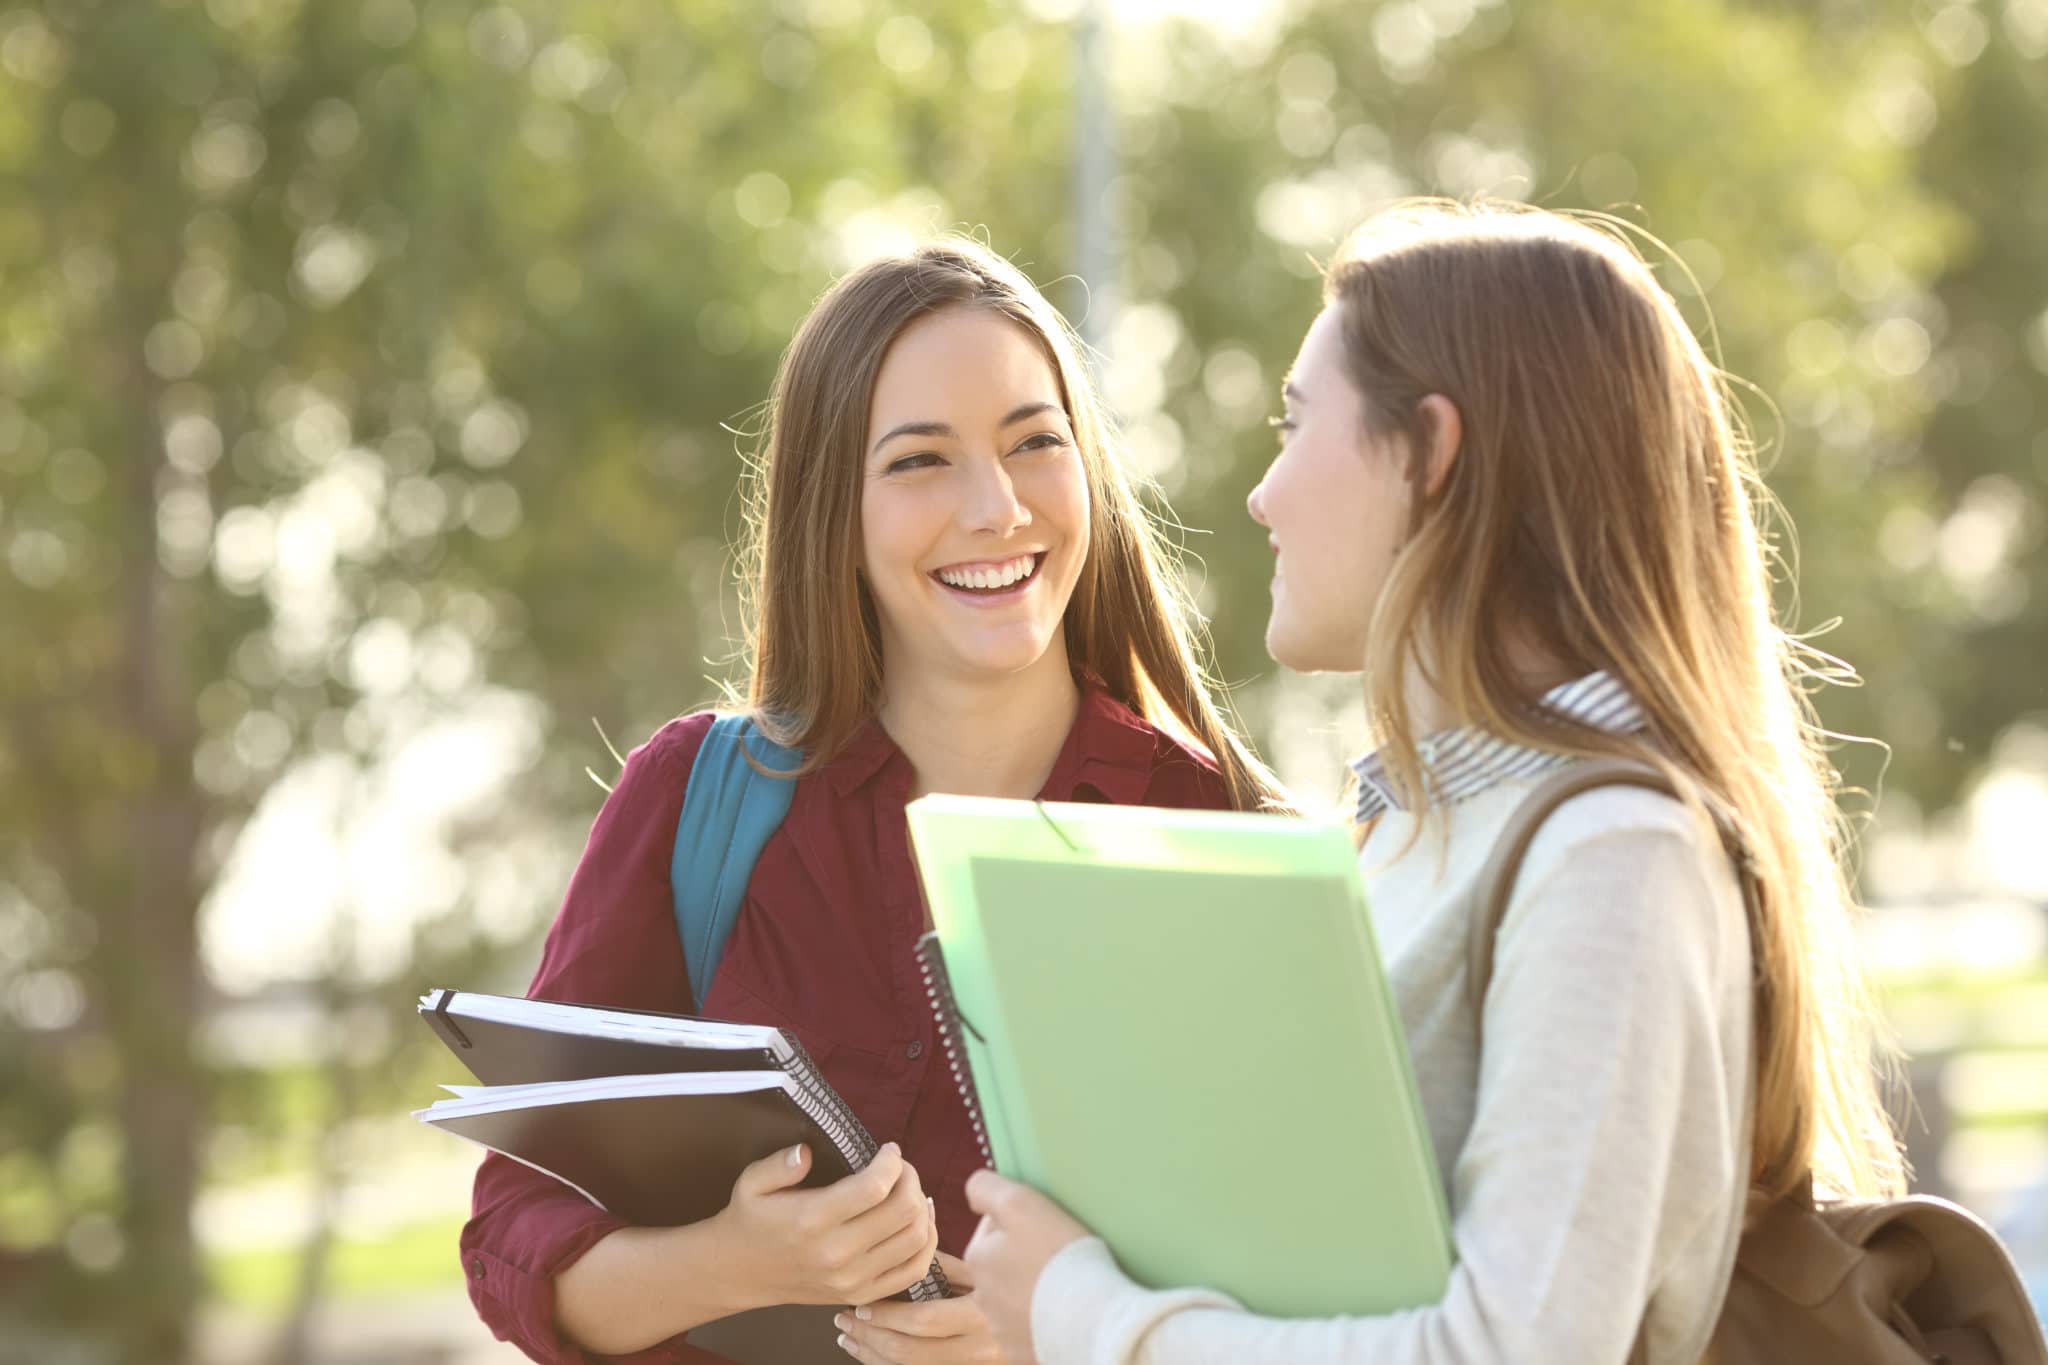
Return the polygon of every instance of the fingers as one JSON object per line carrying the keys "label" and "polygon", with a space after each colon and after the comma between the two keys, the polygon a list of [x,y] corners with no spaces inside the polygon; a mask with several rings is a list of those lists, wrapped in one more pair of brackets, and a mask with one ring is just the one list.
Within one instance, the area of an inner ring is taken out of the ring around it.
{"label": "fingers", "polygon": [[833,1320],[840,1329],[836,1344],[848,1357],[865,1365],[918,1365],[927,1360],[936,1359],[930,1353],[934,1344],[857,1322],[842,1314]]}
{"label": "fingers", "polygon": [[864,1323],[842,1313],[834,1321],[840,1329],[840,1346],[853,1358],[876,1365],[918,1365],[922,1362],[943,1359],[953,1362],[964,1358],[950,1350],[951,1340],[939,1340],[902,1333],[870,1323]]}
{"label": "fingers", "polygon": [[861,1323],[918,1338],[935,1339],[959,1336],[974,1328],[982,1319],[981,1309],[973,1300],[963,1297],[919,1303],[892,1300],[878,1301],[860,1306],[847,1315]]}
{"label": "fingers", "polygon": [[859,1258],[859,1264],[876,1277],[875,1283],[889,1285],[869,1293],[859,1293],[849,1296],[845,1301],[858,1304],[885,1298],[906,1288],[927,1273],[936,1255],[938,1240],[935,1226],[928,1217],[915,1216],[908,1224],[882,1242],[867,1249]]}
{"label": "fingers", "polygon": [[974,1273],[971,1267],[962,1259],[941,1251],[937,1255],[937,1261],[955,1292],[964,1292],[972,1289],[974,1285]]}
{"label": "fingers", "polygon": [[931,1222],[934,1217],[930,1203],[924,1196],[916,1171],[906,1163],[901,1165],[899,1178],[884,1200],[846,1224],[844,1232],[834,1237],[835,1249],[844,1257],[850,1257],[879,1246],[904,1230]]}
{"label": "fingers", "polygon": [[811,1156],[807,1146],[800,1144],[795,1147],[780,1150],[746,1166],[735,1181],[733,1193],[735,1197],[748,1196],[756,1197],[799,1184],[811,1171]]}
{"label": "fingers", "polygon": [[883,1202],[897,1186],[907,1166],[898,1144],[892,1142],[882,1147],[866,1167],[821,1190],[820,1211],[821,1220],[835,1224],[849,1221]]}
{"label": "fingers", "polygon": [[921,1365],[926,1361],[957,1365],[1001,1359],[979,1306],[972,1299],[955,1299],[922,1304],[879,1303],[834,1317],[842,1348],[855,1358],[876,1365]]}
{"label": "fingers", "polygon": [[[889,1297],[911,1286],[927,1274],[938,1252],[938,1233],[931,1203],[924,1198],[913,1169],[906,1166],[904,1176],[885,1208],[867,1216],[873,1219],[887,1214],[892,1221],[900,1217],[905,1220],[897,1231],[869,1247],[859,1261],[871,1270],[880,1270],[869,1290],[851,1295],[843,1301],[860,1305]],[[864,1236],[868,1233],[857,1224],[848,1230]]]}

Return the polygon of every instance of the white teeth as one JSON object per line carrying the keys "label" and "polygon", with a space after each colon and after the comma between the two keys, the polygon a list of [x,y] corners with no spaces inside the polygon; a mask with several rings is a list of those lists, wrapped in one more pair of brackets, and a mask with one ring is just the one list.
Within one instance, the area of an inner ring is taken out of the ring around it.
{"label": "white teeth", "polygon": [[1031,575],[1036,566],[1036,557],[1026,555],[992,568],[953,569],[940,571],[938,575],[942,581],[953,586],[986,590],[1009,586]]}

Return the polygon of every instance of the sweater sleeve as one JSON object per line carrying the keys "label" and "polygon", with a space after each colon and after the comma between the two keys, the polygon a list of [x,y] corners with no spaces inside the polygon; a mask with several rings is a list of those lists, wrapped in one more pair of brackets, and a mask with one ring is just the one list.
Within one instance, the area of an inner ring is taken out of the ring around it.
{"label": "sweater sleeve", "polygon": [[[546,942],[528,997],[666,1011],[689,1008],[687,974],[669,891],[669,864],[688,775],[712,716],[704,713],[671,722],[630,755],[616,785],[601,809]],[[552,1178],[497,1154],[487,1154],[476,1175],[471,1216],[460,1237],[461,1253],[471,1300],[486,1326],[543,1365],[589,1365],[593,1362],[705,1362],[719,1359],[674,1340],[625,1357],[583,1351],[561,1335],[554,1322],[554,1278],[603,1238],[626,1224]]]}
{"label": "sweater sleeve", "polygon": [[1457,1263],[1440,1304],[1378,1317],[1283,1320],[1253,1316],[1212,1295],[1146,1291],[1125,1277],[1099,1242],[1066,1249],[1048,1268],[1033,1296],[1033,1332],[1043,1365],[1234,1365],[1372,1362],[1376,1365],[1488,1365],[1527,1362],[1622,1365],[1651,1294],[1680,1251],[1734,1204],[1743,1160],[1739,1093],[1731,1104],[1727,1076],[1746,1065],[1747,1016],[1728,1026],[1730,973],[1746,986],[1749,970],[1734,879],[1717,847],[1707,852],[1681,809],[1671,802],[1667,819],[1621,827],[1573,822],[1591,833],[1561,841],[1546,828],[1531,851],[1499,941],[1495,974],[1486,996],[1475,1121],[1449,1178]]}

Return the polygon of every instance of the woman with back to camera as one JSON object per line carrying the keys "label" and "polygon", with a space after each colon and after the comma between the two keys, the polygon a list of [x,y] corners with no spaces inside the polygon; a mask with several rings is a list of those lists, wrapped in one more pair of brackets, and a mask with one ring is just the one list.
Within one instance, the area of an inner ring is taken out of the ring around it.
{"label": "woman with back to camera", "polygon": [[[761,729],[804,755],[789,812],[755,864],[744,907],[699,1012],[712,1017],[791,1028],[884,1148],[870,1168],[819,1190],[798,1190],[813,1156],[801,1146],[748,1168],[721,1214],[684,1228],[627,1227],[552,1180],[495,1154],[484,1160],[461,1245],[473,1302],[491,1328],[541,1362],[713,1360],[678,1334],[733,1312],[791,1302],[868,1306],[919,1280],[937,1249],[958,1290],[972,1282],[957,1258],[973,1225],[961,1188],[979,1150],[934,1032],[913,949],[926,918],[908,843],[904,804],[928,791],[1207,808],[1259,808],[1278,793],[1212,699],[1200,659],[1198,623],[1174,576],[1172,556],[1110,448],[1106,420],[1063,320],[1018,270],[970,240],[949,238],[851,272],[823,296],[786,352],[774,387],[752,526],[749,711]],[[705,711],[670,722],[632,754],[597,819],[530,988],[531,996],[675,1012],[691,1009],[689,980],[670,905],[670,858],[690,768],[714,716]],[[935,1362],[1001,1360],[973,1293],[944,1301],[875,1303],[869,1314]]]}
{"label": "woman with back to camera", "polygon": [[[1896,1193],[1901,1162],[1874,1083],[1867,1004],[1854,969],[1834,782],[1804,690],[1821,672],[1774,617],[1760,484],[1725,386],[1666,293],[1615,227],[1544,211],[1426,201],[1399,205],[1367,222],[1337,259],[1286,386],[1281,451],[1248,503],[1277,555],[1267,642],[1277,661],[1303,671],[1361,671],[1380,748],[1356,765],[1361,865],[1447,1195],[1458,1259],[1440,1304],[1383,1316],[1287,1321],[1258,1317],[1200,1286],[1155,1293],[1132,1283],[1088,1230],[1037,1192],[984,1172],[969,1181],[970,1202],[988,1215],[966,1260],[1009,1356],[1058,1365],[1314,1365],[1319,1362],[1455,1365],[1694,1365],[1707,1343],[1730,1278],[1748,1186],[1787,1195],[1808,1176],[1834,1194]],[[1570,798],[1542,824],[1519,869],[1475,1020],[1467,952],[1481,867],[1517,805],[1561,766],[1606,755],[1663,768],[1689,800],[1613,785]],[[1340,1133],[1272,1154],[1276,1170],[1347,1161]],[[1761,889],[1753,925],[1716,821],[1744,848]]]}

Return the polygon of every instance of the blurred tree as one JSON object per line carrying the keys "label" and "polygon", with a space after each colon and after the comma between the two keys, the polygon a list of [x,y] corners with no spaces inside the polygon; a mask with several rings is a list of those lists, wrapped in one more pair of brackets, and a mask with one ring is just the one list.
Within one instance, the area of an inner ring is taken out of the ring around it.
{"label": "blurred tree", "polygon": [[[196,1047],[209,996],[199,957],[200,908],[240,832],[285,773],[338,770],[358,801],[404,746],[443,721],[507,711],[535,749],[556,716],[632,734],[711,694],[706,657],[724,654],[738,437],[796,320],[831,276],[906,221],[951,226],[955,211],[929,186],[946,177],[1021,246],[1058,217],[1063,171],[1029,149],[1062,146],[1059,103],[1027,96],[1065,57],[1047,28],[987,28],[968,4],[885,18],[845,4],[636,7],[368,0],[360,4],[51,0],[0,15],[0,516],[3,754],[0,758],[0,1244],[28,1258],[0,1282],[15,1321],[69,1322],[125,1362],[182,1360],[199,1285],[190,1216],[217,1075]],[[332,1124],[349,1116],[389,1048],[361,1047],[364,1001],[396,1018],[427,964],[479,960],[478,908],[507,893],[533,917],[554,892],[488,873],[428,907],[412,957],[376,965],[339,929],[315,986],[337,1036]],[[588,818],[593,738],[558,744],[470,841],[510,849]],[[306,887],[306,903],[359,912],[346,885]]]}
{"label": "blurred tree", "polygon": [[[1803,533],[1799,583],[1805,627],[1841,616],[1846,624],[1817,642],[1879,675],[1870,692],[1825,692],[1822,718],[1854,734],[1896,734],[1887,706],[1904,644],[1926,625],[1927,589],[1901,583],[1877,550],[1888,517],[1928,516],[1934,494],[1917,445],[1933,396],[1899,379],[1912,354],[1929,278],[1946,264],[1961,234],[1956,210],[1916,173],[1938,91],[1920,34],[1883,9],[1675,3],[1648,8],[1588,0],[1533,6],[1396,3],[1306,5],[1288,26],[1236,36],[1185,24],[1162,32],[1163,55],[1133,53],[1124,80],[1133,176],[1149,227],[1132,239],[1133,308],[1113,356],[1144,354],[1162,374],[1133,420],[1162,456],[1178,510],[1190,525],[1217,529],[1207,587],[1226,673],[1240,679],[1267,672],[1259,637],[1266,586],[1242,547],[1256,537],[1240,506],[1260,464],[1279,377],[1319,301],[1315,264],[1370,209],[1404,193],[1488,195],[1617,213],[1671,245],[1660,274],[1703,327],[1709,306],[1723,364],[1760,391],[1746,396],[1773,484]],[[1922,656],[1916,691],[1938,715],[1997,725],[1979,687],[1932,653]],[[1902,744],[1890,782],[1947,798],[1941,754]],[[1852,780],[1873,786],[1883,754],[1853,745],[1841,754]],[[2033,219],[2005,214],[2016,235]]]}
{"label": "blurred tree", "polygon": [[2040,669],[2048,636],[2048,534],[2042,492],[2048,471],[2048,184],[2039,173],[2040,149],[2048,144],[2048,5],[2019,0],[2000,6],[1944,5],[1922,14],[1933,102],[1903,87],[1922,140],[1916,169],[1922,180],[1965,224],[1955,251],[1893,334],[1873,337],[1874,345],[1924,363],[1901,377],[1931,412],[1909,450],[1927,495],[1895,506],[1880,527],[1877,596],[1893,610],[1877,626],[1870,700],[1873,725],[1901,749],[1899,787],[1930,812],[1946,807],[1999,755],[1999,740],[2014,725],[2048,723],[2048,686]]}
{"label": "blurred tree", "polygon": [[[738,622],[727,569],[741,459],[778,350],[830,276],[904,230],[980,224],[1072,310],[1070,48],[1061,25],[957,0],[898,13],[866,0],[648,6],[460,0],[44,0],[0,9],[0,1026],[0,1321],[98,1333],[106,1360],[177,1362],[200,1289],[189,1214],[213,1112],[266,1122],[251,1079],[197,1044],[214,993],[200,963],[201,910],[248,824],[289,779],[325,775],[340,818],[403,787],[470,776],[395,759],[447,725],[482,723],[532,771],[458,830],[461,876],[418,891],[412,939],[378,953],[350,927],[388,909],[346,868],[275,913],[336,912],[323,961],[289,967],[332,1021],[325,1125],[382,1108],[415,1072],[405,998],[427,980],[512,976],[592,808],[590,717],[624,741],[711,695]],[[1158,476],[1190,526],[1227,676],[1264,676],[1265,556],[1241,503],[1268,455],[1262,421],[1318,295],[1312,260],[1370,208],[1406,191],[1488,192],[1623,211],[1676,246],[1675,290],[1712,304],[1728,366],[1779,400],[1753,414],[1777,453],[1775,480],[1805,532],[1808,616],[1847,618],[1828,643],[1867,667],[1873,686],[1825,702],[1830,720],[1900,740],[1892,785],[1945,802],[2007,724],[2042,705],[2033,672],[2048,597],[2035,483],[2048,468],[2039,190],[2028,161],[2043,132],[2041,5],[1928,9],[1923,26],[1881,6],[1308,1],[1125,33],[1114,70],[1126,173],[1112,186],[1128,272],[1104,367],[1138,464]]]}

